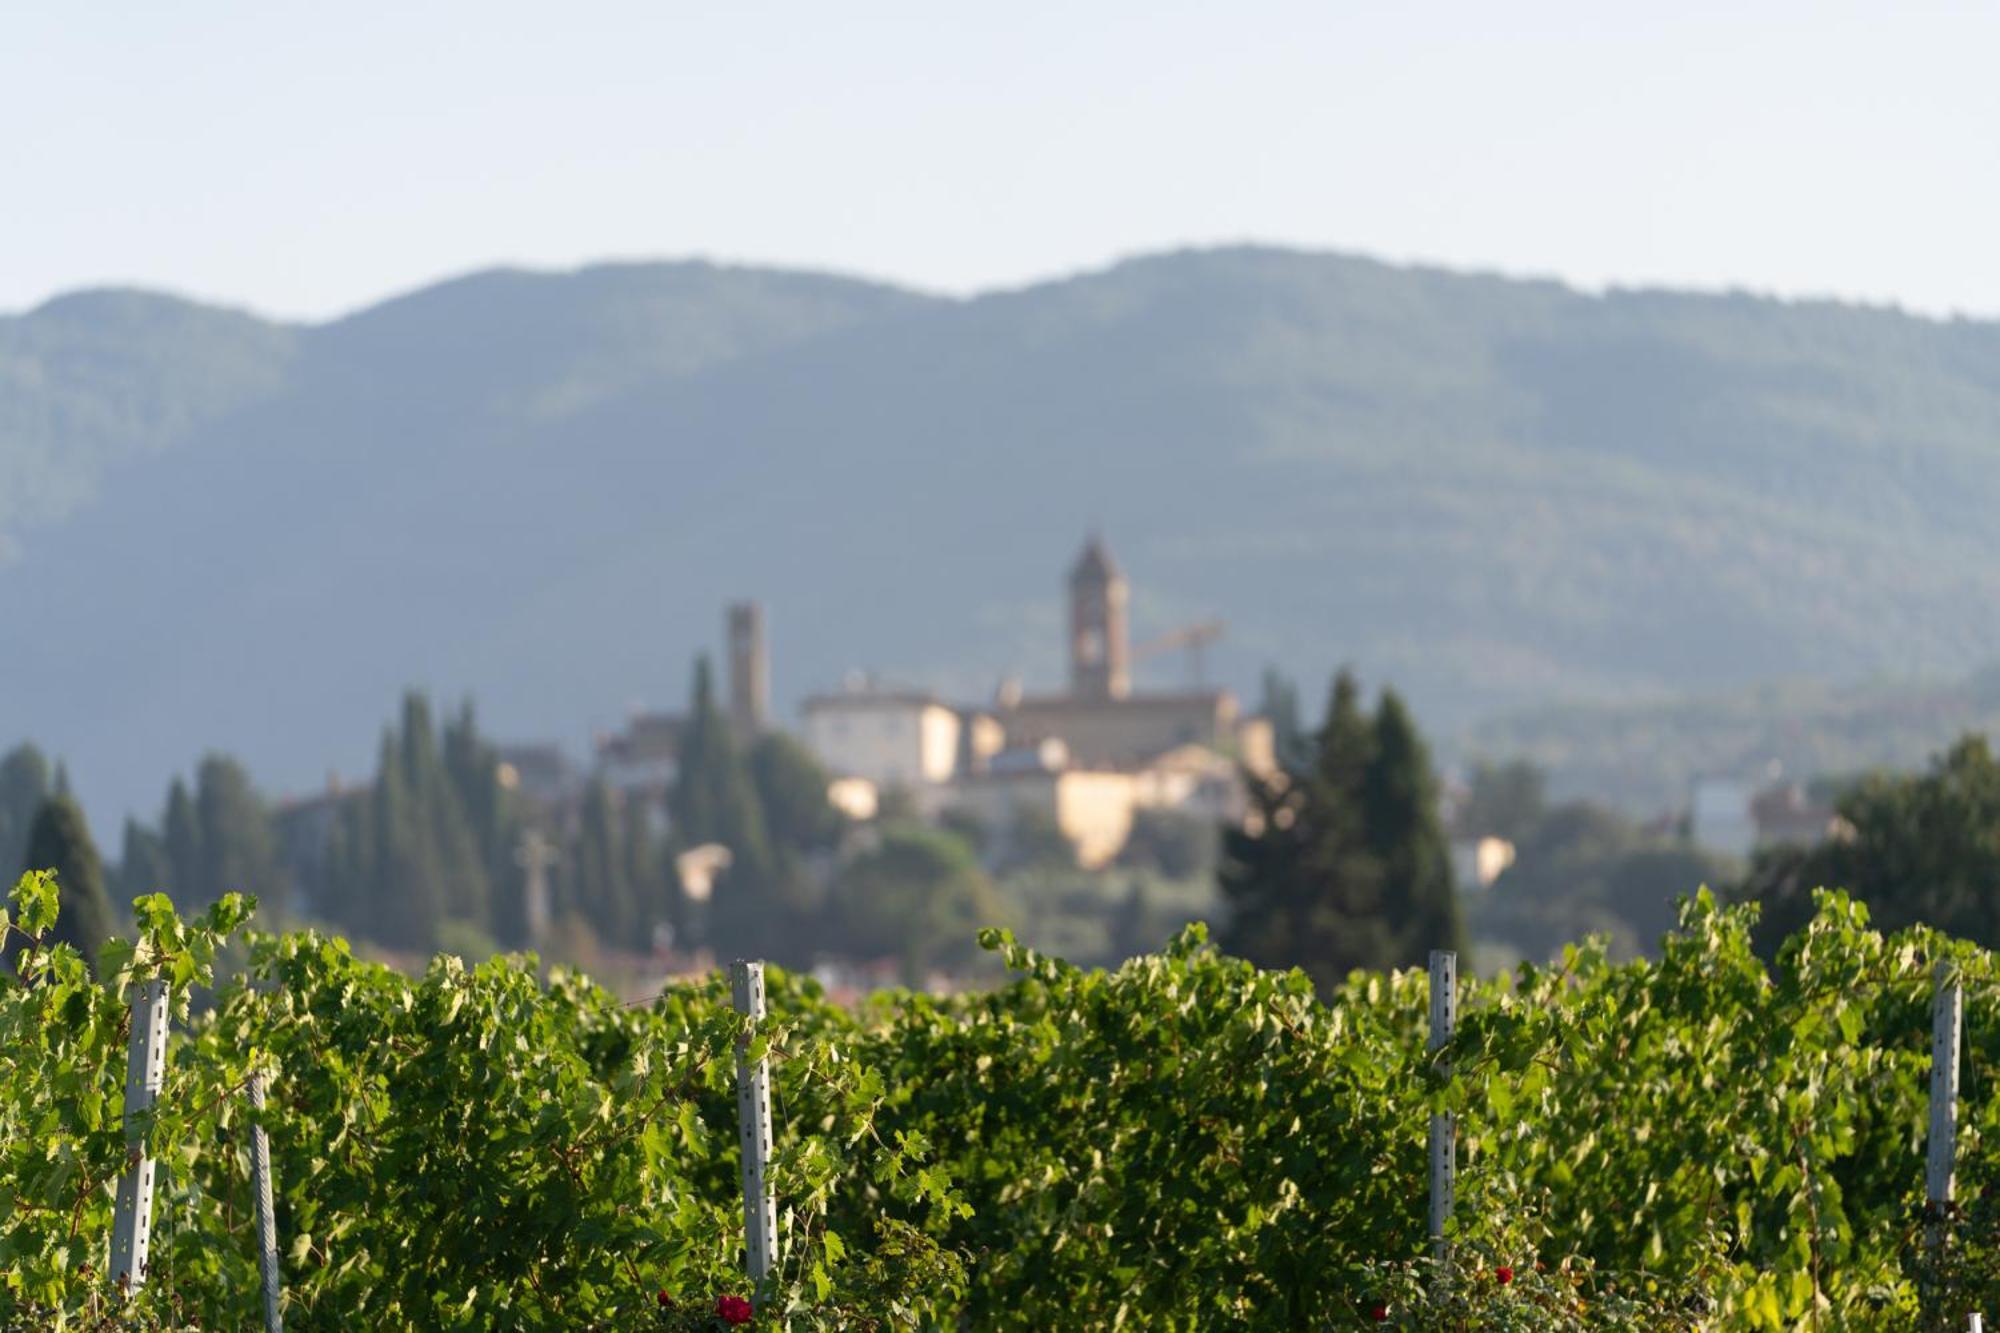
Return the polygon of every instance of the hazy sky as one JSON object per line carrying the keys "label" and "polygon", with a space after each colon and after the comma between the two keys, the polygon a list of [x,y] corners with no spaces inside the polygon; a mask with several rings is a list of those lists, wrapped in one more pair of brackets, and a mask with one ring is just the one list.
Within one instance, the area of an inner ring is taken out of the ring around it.
{"label": "hazy sky", "polygon": [[76,285],[135,281],[296,317],[332,314],[440,276],[498,262],[564,265],[604,257],[696,255],[838,268],[956,292],[1024,282],[1151,249],[1215,241],[1260,240],[1572,278],[1840,295],[2000,315],[2000,5],[1789,3],[1165,3],[630,3],[208,4],[0,0],[0,310],[17,310]]}

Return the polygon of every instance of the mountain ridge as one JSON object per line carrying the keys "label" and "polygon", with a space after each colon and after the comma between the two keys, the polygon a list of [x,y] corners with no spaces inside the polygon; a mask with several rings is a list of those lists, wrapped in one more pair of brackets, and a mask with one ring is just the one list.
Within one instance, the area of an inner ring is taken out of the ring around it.
{"label": "mountain ridge", "polygon": [[[1547,702],[1724,690],[1779,676],[1959,672],[2000,658],[2000,631],[1977,612],[1999,595],[2000,325],[1744,295],[1607,291],[1266,247],[1217,247],[1142,257],[1050,282],[958,299],[801,271],[629,262],[560,273],[483,270],[317,326],[110,319],[88,356],[89,303],[58,312],[74,330],[52,381],[14,319],[0,319],[0,530],[21,535],[0,576],[0,624],[64,624],[62,645],[12,646],[0,725],[70,755],[81,789],[115,809],[144,801],[205,745],[238,750],[278,788],[366,764],[369,739],[403,683],[476,694],[502,733],[566,735],[614,721],[626,703],[677,704],[694,650],[716,643],[720,603],[751,594],[771,603],[781,703],[866,665],[976,699],[1006,670],[1059,679],[1060,572],[1086,529],[1101,524],[1133,576],[1138,631],[1224,614],[1223,679],[1248,689],[1267,661],[1316,680],[1342,660],[1407,689],[1435,731]],[[35,517],[8,477],[69,461]]]}

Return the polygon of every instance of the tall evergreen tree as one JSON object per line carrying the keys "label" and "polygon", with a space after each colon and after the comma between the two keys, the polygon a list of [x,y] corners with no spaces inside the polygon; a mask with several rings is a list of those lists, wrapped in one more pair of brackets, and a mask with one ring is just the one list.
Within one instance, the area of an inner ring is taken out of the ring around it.
{"label": "tall evergreen tree", "polygon": [[663,922],[676,922],[678,914],[669,894],[678,890],[678,883],[665,879],[665,859],[658,841],[658,831],[647,807],[635,798],[626,795],[619,802],[620,847],[624,885],[629,896],[631,916],[630,935],[635,949],[646,950],[652,946],[655,928]]}
{"label": "tall evergreen tree", "polygon": [[1263,675],[1261,711],[1272,727],[1274,752],[1279,766],[1289,768],[1301,767],[1308,762],[1312,751],[1312,739],[1305,730],[1300,713],[1297,686],[1275,667],[1268,667]]}
{"label": "tall evergreen tree", "polygon": [[493,934],[504,944],[512,946],[526,944],[525,880],[517,855],[521,835],[520,822],[510,791],[502,784],[499,758],[494,748],[479,735],[473,703],[468,699],[444,726],[443,749],[445,767],[485,875],[486,915]]}
{"label": "tall evergreen tree", "polygon": [[1392,689],[1384,689],[1376,709],[1374,743],[1362,786],[1369,845],[1383,867],[1383,903],[1397,937],[1399,965],[1414,966],[1423,963],[1432,949],[1463,950],[1463,930],[1451,869],[1449,847],[1441,823],[1437,785],[1426,747],[1401,697]]}
{"label": "tall evergreen tree", "polygon": [[445,915],[485,926],[489,915],[489,887],[485,862],[457,793],[448,774],[429,702],[421,693],[412,692],[405,696],[400,737],[404,788],[420,827],[417,836],[428,844],[426,854],[440,879],[441,904]]}
{"label": "tall evergreen tree", "polygon": [[285,881],[279,866],[277,843],[269,812],[240,763],[224,755],[207,755],[198,767],[194,805],[197,823],[201,871],[192,888],[185,892],[187,908],[202,907],[228,891],[253,894],[274,914],[284,911]]}
{"label": "tall evergreen tree", "polygon": [[[31,828],[42,806],[52,794],[52,774],[49,762],[39,749],[30,743],[22,743],[0,758],[0,867],[19,866],[26,851]],[[0,888],[12,888],[11,881]]]}
{"label": "tall evergreen tree", "polygon": [[94,970],[100,947],[117,927],[107,894],[102,864],[81,809],[71,796],[53,794],[43,805],[31,827],[22,869],[53,870],[57,876],[59,912],[51,940],[69,943],[79,951]]}
{"label": "tall evergreen tree", "polygon": [[628,879],[630,865],[624,844],[625,836],[618,800],[607,784],[599,779],[587,787],[579,814],[578,827],[568,860],[568,905],[590,922],[600,942],[612,948],[629,951],[643,949],[650,940],[642,937],[635,888]]}
{"label": "tall evergreen tree", "polygon": [[839,841],[844,819],[828,798],[832,778],[816,758],[797,738],[774,730],[759,737],[748,754],[748,767],[772,845],[806,855],[829,850]]}
{"label": "tall evergreen tree", "polygon": [[[426,698],[414,691],[404,699],[398,724],[383,732],[374,782],[367,794],[346,802],[333,822],[317,874],[316,911],[361,936],[413,951],[433,948],[440,924],[450,920],[512,945],[524,942],[526,924],[516,861],[517,823],[500,783],[497,756],[478,736],[470,703],[439,731]],[[495,883],[505,885],[505,920],[496,918]]]}
{"label": "tall evergreen tree", "polygon": [[376,782],[370,794],[361,865],[367,881],[361,887],[371,908],[362,932],[393,947],[425,952],[435,946],[438,926],[447,915],[440,870],[423,811],[407,780],[403,749],[392,734],[384,740]]}
{"label": "tall evergreen tree", "polygon": [[783,918],[781,869],[771,849],[762,810],[749,772],[734,744],[727,721],[714,700],[709,662],[704,656],[697,661],[692,699],[682,740],[677,779],[669,797],[673,844],[678,851],[717,842],[731,850],[732,865],[715,883],[708,917],[710,941],[721,953],[778,956],[771,944],[790,938],[797,924]]}
{"label": "tall evergreen tree", "polygon": [[124,826],[120,858],[114,879],[117,901],[127,905],[135,898],[156,892],[171,892],[172,873],[164,842],[160,835],[129,817]]}
{"label": "tall evergreen tree", "polygon": [[684,848],[717,842],[729,847],[739,863],[764,860],[768,849],[768,836],[757,795],[725,717],[714,698],[710,665],[705,655],[697,660],[691,702],[681,741],[677,778],[668,798],[675,841]]}
{"label": "tall evergreen tree", "polygon": [[[1226,831],[1219,883],[1231,913],[1222,937],[1226,947],[1264,966],[1301,966],[1323,990],[1333,987],[1352,969],[1398,966],[1423,961],[1415,937],[1442,930],[1432,896],[1436,886],[1429,841],[1437,826],[1432,792],[1420,745],[1398,700],[1387,708],[1389,752],[1384,754],[1385,726],[1362,708],[1358,684],[1343,670],[1334,682],[1325,720],[1315,737],[1310,765],[1285,769],[1269,780],[1250,777],[1252,811],[1244,826]],[[1423,950],[1456,941],[1455,915],[1446,938],[1423,940]],[[1416,907],[1399,901],[1415,884],[1426,895]],[[1409,803],[1433,800],[1427,823]]]}
{"label": "tall evergreen tree", "polygon": [[178,899],[212,901],[217,891],[204,885],[207,864],[195,802],[185,782],[177,775],[170,786],[162,824],[164,845],[169,871],[168,891]]}

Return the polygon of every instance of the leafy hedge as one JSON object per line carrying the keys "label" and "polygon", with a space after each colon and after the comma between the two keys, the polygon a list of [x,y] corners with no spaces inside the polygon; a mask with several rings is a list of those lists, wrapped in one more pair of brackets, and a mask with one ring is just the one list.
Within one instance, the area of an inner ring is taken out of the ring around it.
{"label": "leafy hedge", "polygon": [[[1017,977],[996,992],[944,999],[888,994],[853,1013],[828,1004],[810,981],[773,972],[759,1048],[773,1060],[782,1264],[764,1291],[744,1283],[733,1088],[737,1017],[718,978],[628,1008],[590,982],[507,957],[469,968],[446,956],[415,980],[354,958],[342,942],[307,933],[247,938],[248,965],[197,1014],[188,1005],[251,908],[233,896],[186,923],[158,896],[138,901],[136,942],[107,951],[95,982],[71,949],[29,944],[0,1002],[0,1326],[255,1327],[257,1303],[249,1188],[247,1078],[265,1073],[289,1327],[726,1328],[751,1300],[756,1327],[1397,1327],[1435,1329],[1910,1328],[2000,1306],[1987,1201],[1999,1104],[1986,1074],[2000,1050],[1993,956],[1924,932],[1883,939],[1837,894],[1768,971],[1748,948],[1749,917],[1700,895],[1657,962],[1613,966],[1594,948],[1467,990],[1448,1078],[1424,1051],[1425,977],[1358,974],[1323,1002],[1301,976],[1258,971],[1206,948],[1200,928],[1112,973],[1077,969],[989,934]],[[151,1277],[131,1300],[103,1272],[120,1168],[127,985],[170,977],[181,1024],[148,1138],[162,1165]],[[1957,965],[1969,993],[1960,1212],[1942,1263],[1919,1244],[1932,961]],[[1431,1109],[1461,1114],[1461,1194],[1450,1262],[1426,1258],[1424,1125]],[[28,876],[6,931],[36,942],[54,921],[54,882]]]}

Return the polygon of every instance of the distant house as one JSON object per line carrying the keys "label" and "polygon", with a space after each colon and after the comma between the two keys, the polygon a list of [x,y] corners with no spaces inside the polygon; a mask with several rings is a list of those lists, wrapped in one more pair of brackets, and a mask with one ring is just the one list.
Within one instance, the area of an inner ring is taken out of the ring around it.
{"label": "distant house", "polygon": [[1757,793],[1751,800],[1750,809],[1757,847],[1784,845],[1810,847],[1840,835],[1846,826],[1832,803],[1813,799],[1799,783],[1780,783]]}
{"label": "distant house", "polygon": [[1123,851],[1140,810],[1165,808],[1215,822],[1234,822],[1243,818],[1247,797],[1234,760],[1199,745],[1180,746],[1142,763],[1118,767],[1095,767],[1076,764],[1062,741],[1052,738],[997,754],[982,771],[962,775],[945,791],[945,807],[970,815],[1005,843],[1022,817],[1033,814],[1052,823],[1075,848],[1079,865],[1093,870],[1109,864]]}
{"label": "distant house", "polygon": [[[1241,771],[1268,773],[1276,768],[1269,720],[1242,717],[1230,691],[1204,688],[1153,692],[1134,690],[1126,621],[1127,583],[1101,540],[1090,539],[1069,572],[1069,686],[1066,692],[1027,696],[1010,680],[986,706],[956,707],[925,691],[885,689],[860,680],[844,691],[813,696],[803,706],[806,743],[835,777],[835,800],[852,814],[874,809],[883,790],[902,788],[926,817],[957,809],[992,829],[1001,842],[1027,813],[1052,821],[1076,847],[1081,864],[1091,868],[1109,863],[1125,845],[1139,809],[1171,809],[1218,821],[1241,819],[1248,804]],[[1178,638],[1206,642],[1216,630],[1211,622]]]}
{"label": "distant house", "polygon": [[595,739],[597,775],[614,789],[629,794],[639,793],[661,796],[675,783],[687,720],[682,714],[636,713],[619,732],[598,735]]}
{"label": "distant house", "polygon": [[1730,778],[1706,778],[1694,784],[1690,812],[1690,834],[1697,845],[1745,858],[1760,849],[1780,845],[1811,846],[1841,835],[1846,826],[1831,803],[1811,797],[1804,786],[1796,782],[1776,782],[1760,787],[1749,781]]}
{"label": "distant house", "polygon": [[495,747],[501,785],[544,807],[560,807],[574,797],[580,784],[580,775],[559,744],[550,742],[500,744]]}
{"label": "distant house", "polygon": [[1450,842],[1449,849],[1455,883],[1460,890],[1489,888],[1515,862],[1517,851],[1515,844],[1507,839],[1491,835],[1454,837]]}
{"label": "distant house", "polygon": [[927,692],[876,688],[859,682],[852,689],[808,698],[802,708],[806,743],[835,778],[860,778],[880,789],[904,788],[921,797],[925,789],[950,781],[958,771],[962,724],[959,712]]}

